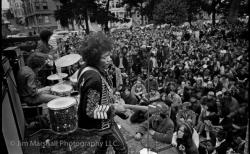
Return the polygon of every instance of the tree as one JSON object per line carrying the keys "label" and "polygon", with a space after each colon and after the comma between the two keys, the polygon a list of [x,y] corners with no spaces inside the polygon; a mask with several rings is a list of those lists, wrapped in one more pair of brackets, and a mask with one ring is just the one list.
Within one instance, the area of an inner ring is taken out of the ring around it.
{"label": "tree", "polygon": [[247,6],[248,0],[201,0],[201,5],[203,10],[210,14],[212,13],[212,20],[213,26],[215,23],[215,19],[216,13],[218,13],[224,15],[229,21],[231,23],[235,22],[238,17],[248,13],[248,8]]}
{"label": "tree", "polygon": [[156,24],[162,24],[166,23],[170,24],[179,25],[185,22],[188,16],[187,15],[187,6],[185,2],[181,0],[163,0],[161,3],[157,4],[154,10],[153,19]]}
{"label": "tree", "polygon": [[188,21],[190,24],[191,25],[192,20],[194,20],[196,15],[199,13],[201,5],[200,2],[200,0],[186,0],[187,8],[188,17]]}
{"label": "tree", "polygon": [[60,21],[61,26],[64,27],[68,27],[70,22],[68,22],[74,18],[73,13],[73,7],[74,7],[72,2],[70,1],[64,0],[60,0],[60,1],[62,5],[60,9],[55,11],[54,14],[56,21]]}
{"label": "tree", "polygon": [[85,30],[88,35],[89,33],[89,23],[88,25],[89,17],[94,14],[92,13],[96,11],[94,10],[97,10],[98,6],[96,2],[96,0],[73,0],[74,6],[74,15],[77,23],[83,26],[82,20],[83,22],[84,20],[86,28]]}
{"label": "tree", "polygon": [[244,14],[248,14],[248,8],[247,6],[248,0],[225,0],[221,2],[219,8],[218,6],[218,10],[222,10],[218,13],[222,13],[226,18],[227,16],[228,21],[231,23],[232,23],[236,22],[237,18],[241,16],[244,16]]}
{"label": "tree", "polygon": [[148,0],[148,3],[147,1],[146,5],[144,9],[144,13],[143,14],[147,16],[150,22],[151,21],[153,20],[153,13],[156,6],[158,4],[163,1],[161,0]]}
{"label": "tree", "polygon": [[218,6],[221,2],[221,0],[201,0],[201,5],[202,9],[208,13],[208,14],[212,14],[212,24],[215,25],[215,20],[217,9],[215,9],[219,7]]}
{"label": "tree", "polygon": [[87,34],[89,34],[89,25],[88,21],[95,22],[105,27],[104,30],[107,31],[109,30],[108,25],[108,21],[121,21],[116,18],[114,14],[112,14],[109,10],[109,4],[110,0],[105,1],[107,2],[101,3],[97,0],[70,0],[72,1],[66,0],[60,0],[61,4],[62,2],[62,7],[58,10],[55,11],[55,17],[57,21],[59,20],[62,26],[66,27],[75,20],[77,24],[82,26],[83,28],[84,24],[87,27],[84,27],[86,31]]}
{"label": "tree", "polygon": [[77,23],[83,27],[83,25],[82,21],[84,21],[86,26],[85,29],[87,34],[89,34],[89,24],[88,26],[89,15],[97,9],[97,5],[95,0],[80,0],[82,1],[76,0],[70,0],[72,1],[66,0],[61,0],[59,1],[63,4],[62,5],[60,9],[55,11],[55,17],[58,22],[58,19],[63,27],[68,27],[69,23],[73,24],[73,20],[76,20]]}

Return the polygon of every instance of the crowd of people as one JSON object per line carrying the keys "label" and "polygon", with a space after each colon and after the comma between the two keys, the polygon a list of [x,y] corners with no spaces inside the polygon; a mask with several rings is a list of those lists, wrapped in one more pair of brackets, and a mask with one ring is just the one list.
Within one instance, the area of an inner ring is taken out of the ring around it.
{"label": "crowd of people", "polygon": [[[114,43],[111,56],[113,63],[107,68],[109,77],[111,78],[114,91],[114,95],[118,104],[128,104],[146,106],[152,104],[161,106],[162,110],[157,114],[151,114],[145,111],[135,110],[130,119],[131,123],[136,123],[140,125],[140,128],[135,135],[136,140],[140,140],[146,130],[149,122],[150,124],[150,133],[156,141],[170,144],[177,145],[178,138],[186,138],[177,136],[174,132],[188,132],[193,135],[194,130],[200,136],[199,153],[211,153],[226,154],[228,150],[236,153],[243,154],[248,122],[248,90],[249,86],[248,73],[248,40],[243,36],[247,31],[247,25],[240,23],[232,25],[225,22],[220,22],[215,25],[207,24],[198,24],[190,26],[175,26],[135,28],[124,30],[119,30],[106,34],[112,39]],[[79,53],[79,49],[82,41],[86,40],[90,37],[85,34],[82,38],[76,35],[72,35],[65,39],[59,39],[57,42],[57,50],[61,56],[71,53]],[[39,45],[38,49],[45,51],[47,56],[51,49],[44,45]],[[185,153],[198,153],[191,145],[189,150]],[[49,60],[55,57],[48,56]],[[187,141],[181,141],[185,145]],[[44,42],[50,41],[45,38]],[[172,140],[176,137],[176,141]]]}
{"label": "crowd of people", "polygon": [[[220,22],[214,26],[209,24],[195,25],[191,28],[186,26],[179,27],[137,28],[130,30],[123,30],[114,32],[110,34],[115,42],[112,57],[114,65],[110,72],[116,90],[120,92],[125,104],[133,104],[148,105],[158,101],[167,104],[171,109],[170,117],[175,126],[173,130],[177,131],[178,126],[183,122],[188,122],[197,132],[203,140],[204,145],[199,148],[200,152],[205,149],[209,153],[216,152],[222,154],[230,149],[238,153],[243,153],[244,146],[248,121],[248,89],[249,85],[248,74],[248,41],[243,35],[247,30],[246,25],[240,23],[236,25],[231,25],[225,22]],[[134,123],[142,123],[142,128],[145,128],[145,122],[151,121],[147,116],[146,112],[136,111],[132,116],[130,120]],[[167,122],[164,127],[161,125],[153,129],[159,133],[166,133],[171,123]],[[162,141],[163,137],[158,135],[158,140]],[[138,130],[139,135],[138,139],[143,133]],[[165,141],[170,141],[167,136]]]}
{"label": "crowd of people", "polygon": [[[216,148],[217,153],[226,153],[230,148],[239,153],[243,153],[244,142],[248,120],[248,89],[249,85],[248,74],[248,40],[243,36],[247,30],[247,26],[241,23],[234,25],[229,24],[225,22],[220,22],[215,25],[207,24],[198,24],[191,27],[187,26],[182,26],[176,27],[172,26],[158,27],[133,28],[126,30],[118,30],[108,34],[114,42],[111,56],[113,61],[113,65],[109,67],[109,75],[112,79],[116,97],[119,103],[143,105],[148,105],[158,101],[166,103],[171,109],[170,117],[174,124],[174,131],[176,131],[179,125],[184,121],[190,124],[204,140],[204,146],[200,146],[199,150],[208,150],[208,153],[213,153]],[[88,35],[80,39],[76,36],[71,36],[65,41],[61,41],[59,45],[66,54],[76,50],[79,45],[76,41],[87,39]],[[148,121],[146,112],[140,111],[136,111],[130,118],[132,123],[140,123],[143,127],[143,123]],[[156,131],[160,129],[155,128]]]}

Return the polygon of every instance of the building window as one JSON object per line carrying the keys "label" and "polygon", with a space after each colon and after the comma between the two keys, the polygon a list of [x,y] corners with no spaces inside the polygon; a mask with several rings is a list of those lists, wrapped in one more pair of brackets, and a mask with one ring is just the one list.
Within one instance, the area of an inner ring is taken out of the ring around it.
{"label": "building window", "polygon": [[39,0],[35,0],[35,6],[36,10],[40,10],[40,5]]}
{"label": "building window", "polygon": [[38,21],[39,25],[41,23],[43,23],[43,18],[40,14],[40,16],[38,16]]}
{"label": "building window", "polygon": [[45,16],[45,23],[49,23],[49,16]]}
{"label": "building window", "polygon": [[47,10],[48,8],[47,0],[42,0],[42,5],[44,10]]}

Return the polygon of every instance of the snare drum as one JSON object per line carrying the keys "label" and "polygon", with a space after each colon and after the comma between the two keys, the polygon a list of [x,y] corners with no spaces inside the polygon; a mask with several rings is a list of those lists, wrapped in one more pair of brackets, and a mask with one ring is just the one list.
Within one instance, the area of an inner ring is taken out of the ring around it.
{"label": "snare drum", "polygon": [[51,126],[52,131],[53,131],[58,134],[66,134],[74,132],[77,129],[78,125],[77,110],[77,106],[76,99],[72,97],[59,97],[61,98],[57,98],[49,102],[48,103],[47,105],[49,110],[49,114]]}
{"label": "snare drum", "polygon": [[70,94],[73,89],[74,88],[70,85],[64,84],[59,84],[52,86],[51,89],[52,94],[59,96],[63,96],[62,97],[66,96],[70,96]]}

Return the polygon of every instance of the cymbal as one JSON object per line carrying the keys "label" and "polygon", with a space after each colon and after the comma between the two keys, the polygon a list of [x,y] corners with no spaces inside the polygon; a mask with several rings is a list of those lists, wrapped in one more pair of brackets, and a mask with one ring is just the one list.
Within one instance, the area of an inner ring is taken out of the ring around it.
{"label": "cymbal", "polygon": [[47,77],[47,79],[52,81],[55,80],[59,80],[64,78],[68,76],[68,74],[66,73],[56,73],[58,74],[53,74]]}
{"label": "cymbal", "polygon": [[78,62],[82,57],[81,55],[77,54],[68,54],[70,55],[66,55],[56,60],[55,63],[56,67],[65,67],[70,66]]}

